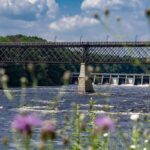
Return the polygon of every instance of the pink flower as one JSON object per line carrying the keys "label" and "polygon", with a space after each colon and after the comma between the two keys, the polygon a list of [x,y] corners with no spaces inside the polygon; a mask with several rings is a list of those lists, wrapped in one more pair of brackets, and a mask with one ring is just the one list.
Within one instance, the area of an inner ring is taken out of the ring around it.
{"label": "pink flower", "polygon": [[30,114],[32,115],[20,115],[16,116],[13,122],[12,123],[12,128],[16,131],[20,133],[30,135],[32,132],[32,128],[40,125],[41,124],[41,120],[34,114]]}
{"label": "pink flower", "polygon": [[96,126],[97,130],[102,131],[113,131],[115,129],[115,125],[113,121],[110,117],[104,116],[106,117],[102,116],[104,117],[97,117],[94,122],[94,123]]}

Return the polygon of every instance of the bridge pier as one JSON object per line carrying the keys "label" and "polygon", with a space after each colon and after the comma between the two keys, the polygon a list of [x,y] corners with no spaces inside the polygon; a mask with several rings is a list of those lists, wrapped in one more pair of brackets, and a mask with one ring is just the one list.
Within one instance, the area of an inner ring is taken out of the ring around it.
{"label": "bridge pier", "polygon": [[80,74],[78,80],[78,93],[84,94],[85,93],[93,93],[94,91],[91,79],[89,77],[89,72],[87,70],[86,64],[85,63],[81,63],[80,70]]}
{"label": "bridge pier", "polygon": [[95,84],[96,80],[96,74],[93,79],[93,84]]}

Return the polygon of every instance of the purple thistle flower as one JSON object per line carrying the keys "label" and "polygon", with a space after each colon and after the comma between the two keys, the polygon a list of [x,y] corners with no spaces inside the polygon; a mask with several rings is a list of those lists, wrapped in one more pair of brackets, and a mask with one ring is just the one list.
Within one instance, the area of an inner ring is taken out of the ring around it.
{"label": "purple thistle flower", "polygon": [[30,135],[32,134],[32,128],[40,125],[41,124],[41,120],[34,114],[30,114],[32,115],[17,115],[12,123],[12,129],[13,129],[18,132],[23,134]]}
{"label": "purple thistle flower", "polygon": [[113,121],[110,117],[104,116],[102,117],[97,117],[94,122],[95,126],[96,124],[96,129],[99,131],[113,131],[115,129],[115,125]]}

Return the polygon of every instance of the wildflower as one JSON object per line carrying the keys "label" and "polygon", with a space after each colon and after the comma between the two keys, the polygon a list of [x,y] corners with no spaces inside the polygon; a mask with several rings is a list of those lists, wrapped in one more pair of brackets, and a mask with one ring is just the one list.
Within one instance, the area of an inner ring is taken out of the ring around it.
{"label": "wildflower", "polygon": [[41,142],[40,142],[38,146],[39,150],[45,150],[46,148],[46,147],[45,143]]}
{"label": "wildflower", "polygon": [[79,126],[80,130],[84,131],[86,127],[85,118],[85,114],[80,114],[79,119],[79,124],[80,128]]}
{"label": "wildflower", "polygon": [[100,67],[98,66],[96,66],[95,70],[96,72],[100,72]]}
{"label": "wildflower", "polygon": [[93,150],[93,148],[91,146],[87,149],[89,150]]}
{"label": "wildflower", "polygon": [[94,13],[93,16],[93,18],[97,19],[95,20],[100,20],[100,17],[98,13]]}
{"label": "wildflower", "polygon": [[136,149],[136,146],[134,145],[130,145],[130,149],[132,150]]}
{"label": "wildflower", "polygon": [[103,135],[104,137],[108,137],[108,133],[104,133]]}
{"label": "wildflower", "polygon": [[145,15],[146,13],[147,17],[150,17],[150,8],[149,8],[145,10]]}
{"label": "wildflower", "polygon": [[66,71],[63,76],[63,80],[65,80],[65,81],[70,79],[71,73],[68,71]]}
{"label": "wildflower", "polygon": [[36,115],[32,114],[30,115],[20,115],[16,116],[15,120],[12,122],[12,129],[13,129],[18,132],[22,134],[28,135],[31,136],[32,134],[32,128],[40,125],[41,123],[41,121]]}
{"label": "wildflower", "polygon": [[134,114],[130,116],[130,119],[134,121],[137,121],[139,118],[139,114]]}
{"label": "wildflower", "polygon": [[1,68],[0,69],[0,76],[4,75],[5,73],[5,69]]}
{"label": "wildflower", "polygon": [[113,131],[115,127],[114,123],[111,118],[107,117],[99,117],[95,119],[94,124],[95,124],[98,131]]}
{"label": "wildflower", "polygon": [[104,11],[105,16],[109,16],[110,12],[111,11],[107,8],[105,8]]}
{"label": "wildflower", "polygon": [[32,72],[34,68],[34,65],[30,63],[31,64],[27,64],[29,65],[27,66],[29,71]]}
{"label": "wildflower", "polygon": [[88,72],[91,73],[95,70],[94,69],[92,66],[88,66],[87,69]]}
{"label": "wildflower", "polygon": [[67,135],[65,135],[61,138],[63,139],[63,143],[64,145],[68,145],[69,143],[69,136]]}
{"label": "wildflower", "polygon": [[46,121],[45,121],[42,126],[41,139],[45,141],[45,140],[52,139],[52,140],[55,139],[56,135],[56,131],[55,122],[50,120]]}
{"label": "wildflower", "polygon": [[23,82],[23,84],[27,82],[27,79],[24,77],[23,76],[20,80],[22,84]]}
{"label": "wildflower", "polygon": [[150,141],[146,140],[145,139],[144,143],[148,143]]}
{"label": "wildflower", "polygon": [[85,119],[85,114],[81,114],[79,118],[81,122],[82,121]]}
{"label": "wildflower", "polygon": [[9,141],[10,140],[6,137],[4,137],[0,140],[2,140],[2,144],[4,145],[8,145]]}
{"label": "wildflower", "polygon": [[7,75],[3,75],[1,79],[1,80],[3,83],[7,83],[8,81],[8,76]]}

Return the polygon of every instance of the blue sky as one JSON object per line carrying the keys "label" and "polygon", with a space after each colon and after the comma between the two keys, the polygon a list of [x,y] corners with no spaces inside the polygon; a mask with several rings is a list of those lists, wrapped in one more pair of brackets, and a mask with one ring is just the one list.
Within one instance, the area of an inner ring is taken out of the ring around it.
{"label": "blue sky", "polygon": [[[23,34],[28,35],[39,36],[44,38],[52,42],[57,36],[57,41],[79,41],[82,35],[82,41],[105,41],[108,35],[110,41],[126,41],[135,40],[136,34],[139,40],[150,40],[150,24],[145,14],[145,9],[150,8],[150,0],[0,0],[0,35],[6,35]],[[107,17],[104,13],[106,9],[110,9],[110,13]],[[95,19],[92,14],[98,14],[101,19]],[[120,18],[120,21],[117,21],[117,18]]]}

